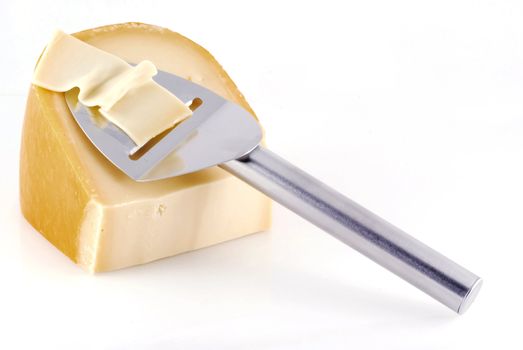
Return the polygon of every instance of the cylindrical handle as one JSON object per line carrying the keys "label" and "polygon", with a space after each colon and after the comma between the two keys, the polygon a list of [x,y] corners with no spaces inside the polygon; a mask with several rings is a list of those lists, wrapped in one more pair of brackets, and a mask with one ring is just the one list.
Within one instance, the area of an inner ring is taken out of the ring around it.
{"label": "cylindrical handle", "polygon": [[242,158],[224,163],[220,166],[293,211],[415,286],[461,315],[472,302],[480,289],[481,281],[479,277],[342,195],[263,147],[259,146]]}

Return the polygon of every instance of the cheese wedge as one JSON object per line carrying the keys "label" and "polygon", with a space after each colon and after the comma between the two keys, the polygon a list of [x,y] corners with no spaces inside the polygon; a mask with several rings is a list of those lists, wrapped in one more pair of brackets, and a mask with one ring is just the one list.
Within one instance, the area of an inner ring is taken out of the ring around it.
{"label": "cheese wedge", "polygon": [[185,104],[167,90],[153,81],[152,77],[157,74],[157,68],[149,61],[143,61],[133,67],[122,59],[105,51],[99,49],[60,31],[56,31],[51,41],[47,46],[38,63],[33,76],[33,84],[56,92],[65,92],[75,88],[79,88],[78,100],[84,105],[91,107],[98,106],[101,115],[124,131],[135,143],[138,149],[154,137],[190,116],[192,112]]}
{"label": "cheese wedge", "polygon": [[[63,94],[32,85],[29,92],[22,136],[20,171],[20,187],[21,209],[27,220],[48,240],[81,267],[91,272],[113,270],[147,262],[215,244],[269,228],[271,219],[271,202],[267,197],[217,167],[171,179],[145,183],[134,182],[117,169],[97,151],[77,126],[66,105]],[[140,23],[126,23],[88,30],[74,35],[78,39],[132,63],[149,60],[158,68],[192,80],[241,105],[254,114],[242,95],[215,59],[204,49],[188,39],[166,29]]]}

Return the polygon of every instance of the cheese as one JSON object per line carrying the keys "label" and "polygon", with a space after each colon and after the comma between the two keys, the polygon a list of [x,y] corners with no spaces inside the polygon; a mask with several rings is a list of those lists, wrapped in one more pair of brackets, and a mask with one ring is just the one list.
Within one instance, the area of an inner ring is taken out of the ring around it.
{"label": "cheese", "polygon": [[153,63],[149,61],[143,61],[133,67],[122,59],[105,51],[99,49],[60,31],[56,31],[51,41],[47,46],[38,63],[33,76],[33,84],[56,92],[65,92],[77,87],[79,88],[78,100],[83,104],[90,107],[99,106],[99,111],[101,115],[124,131],[135,143],[138,149],[155,136],[185,119],[192,114],[191,110],[175,96],[152,80],[157,71]]}
{"label": "cheese", "polygon": [[[20,171],[20,196],[23,215],[43,236],[81,267],[91,272],[112,270],[143,263],[208,246],[267,229],[270,225],[270,200],[238,179],[216,167],[180,177],[145,183],[134,182],[116,168],[98,152],[77,126],[66,104],[63,94],[32,85],[29,92],[22,137]],[[192,80],[241,105],[252,113],[252,110],[234,84],[213,57],[201,47],[183,36],[165,29],[144,24],[128,23],[98,28],[75,34],[76,38],[129,62],[151,61],[158,68]]]}

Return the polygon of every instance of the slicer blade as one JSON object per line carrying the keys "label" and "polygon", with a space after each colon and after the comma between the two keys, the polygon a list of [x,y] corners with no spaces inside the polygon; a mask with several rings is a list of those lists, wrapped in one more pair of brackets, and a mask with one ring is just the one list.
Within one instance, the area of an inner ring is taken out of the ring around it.
{"label": "slicer blade", "polygon": [[140,157],[131,157],[136,145],[121,129],[109,122],[102,125],[93,118],[93,110],[80,104],[75,99],[75,91],[66,92],[66,101],[74,118],[87,137],[104,156],[123,172],[136,181],[152,181],[190,173],[238,158],[255,148],[262,140],[262,129],[254,117],[240,105],[225,99],[200,85],[170,73],[159,71],[154,80],[183,101],[189,103],[195,99],[201,99],[201,104],[194,110],[193,115],[172,129]]}

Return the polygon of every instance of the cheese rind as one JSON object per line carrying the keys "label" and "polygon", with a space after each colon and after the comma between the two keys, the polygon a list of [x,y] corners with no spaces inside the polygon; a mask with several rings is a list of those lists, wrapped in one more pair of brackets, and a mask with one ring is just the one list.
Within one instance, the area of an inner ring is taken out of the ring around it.
{"label": "cheese rind", "polygon": [[[217,167],[180,177],[145,183],[134,182],[109,163],[93,146],[78,127],[70,114],[63,94],[32,86],[29,93],[22,140],[20,174],[21,208],[25,217],[38,231],[65,254],[88,271],[106,271],[143,263],[225,241],[270,228],[270,203],[268,198]],[[204,86],[252,111],[233,83],[216,61],[204,49],[178,34],[153,26],[133,23],[103,27],[75,34],[80,39],[131,62],[149,60],[162,70],[199,81]]]}
{"label": "cheese rind", "polygon": [[157,70],[153,63],[147,60],[142,61],[134,67],[130,65],[121,58],[99,49],[60,31],[56,31],[51,41],[46,48],[36,67],[33,77],[33,84],[56,92],[65,92],[75,88],[79,88],[78,100],[84,105],[91,107],[98,106],[100,114],[123,130],[136,144],[138,149],[154,137],[190,116],[192,112],[184,103],[164,88],[153,81],[152,77],[157,74]]}

